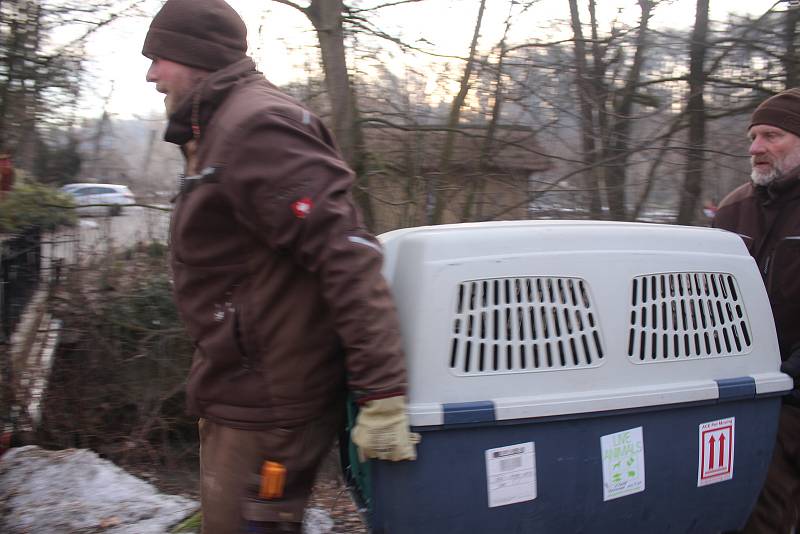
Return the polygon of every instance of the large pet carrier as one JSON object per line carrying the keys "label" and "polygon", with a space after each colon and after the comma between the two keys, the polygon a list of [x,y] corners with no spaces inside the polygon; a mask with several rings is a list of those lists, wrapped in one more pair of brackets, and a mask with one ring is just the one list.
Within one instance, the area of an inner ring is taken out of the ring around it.
{"label": "large pet carrier", "polygon": [[757,497],[771,456],[782,394],[793,387],[790,378],[780,373],[778,347],[768,299],[755,264],[738,236],[719,230],[646,224],[538,221],[470,224],[405,229],[384,234],[385,272],[397,301],[409,372],[409,416],[413,430],[422,434],[417,462],[355,462],[351,456],[348,472],[373,533],[441,533],[718,532],[741,527]]}

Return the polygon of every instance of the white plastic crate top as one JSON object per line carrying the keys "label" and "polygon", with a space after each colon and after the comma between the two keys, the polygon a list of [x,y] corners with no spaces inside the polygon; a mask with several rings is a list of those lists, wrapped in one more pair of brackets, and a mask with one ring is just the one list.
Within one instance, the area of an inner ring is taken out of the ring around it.
{"label": "white plastic crate top", "polygon": [[715,229],[649,224],[584,221],[517,221],[420,227],[399,230],[380,235],[385,251],[384,274],[391,285],[398,308],[409,373],[409,416],[413,426],[442,425],[447,407],[492,404],[496,420],[575,414],[707,400],[722,398],[726,385],[749,384],[755,396],[791,390],[791,379],[779,371],[780,357],[770,306],[756,265],[738,235]]}

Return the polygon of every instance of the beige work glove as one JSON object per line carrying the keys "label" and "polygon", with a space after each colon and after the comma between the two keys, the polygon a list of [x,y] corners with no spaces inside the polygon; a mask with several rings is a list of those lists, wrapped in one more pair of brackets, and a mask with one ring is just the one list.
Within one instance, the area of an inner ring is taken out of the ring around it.
{"label": "beige work glove", "polygon": [[351,434],[352,441],[358,448],[359,459],[363,462],[368,458],[393,461],[410,460],[416,460],[416,453],[415,446],[421,439],[420,434],[409,432],[409,424],[405,409],[406,404],[404,395],[368,401],[361,407]]}

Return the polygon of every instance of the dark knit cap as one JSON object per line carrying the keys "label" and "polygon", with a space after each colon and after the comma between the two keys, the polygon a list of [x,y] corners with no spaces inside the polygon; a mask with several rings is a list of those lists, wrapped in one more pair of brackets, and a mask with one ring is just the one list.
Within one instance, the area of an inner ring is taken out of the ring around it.
{"label": "dark knit cap", "polygon": [[239,14],[223,0],[168,0],[155,16],[146,35],[142,51],[143,55],[150,58],[156,57],[170,60],[182,64],[211,71],[216,71],[246,57],[247,43],[246,38],[247,34],[246,27]]}
{"label": "dark knit cap", "polygon": [[784,91],[767,99],[758,106],[752,115],[748,130],[754,126],[760,124],[774,126],[794,134],[800,137],[800,88],[793,88]]}

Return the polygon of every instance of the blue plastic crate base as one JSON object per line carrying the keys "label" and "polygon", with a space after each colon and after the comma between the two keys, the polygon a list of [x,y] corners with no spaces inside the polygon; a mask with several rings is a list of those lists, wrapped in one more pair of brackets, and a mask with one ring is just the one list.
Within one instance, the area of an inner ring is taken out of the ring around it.
{"label": "blue plastic crate base", "polygon": [[[773,448],[780,403],[778,396],[727,402],[597,414],[586,417],[568,417],[414,429],[422,433],[417,462],[370,462],[372,507],[367,516],[374,534],[605,533],[716,533],[742,528],[759,493]],[[723,422],[705,433],[702,424]],[[513,499],[522,500],[511,504],[498,504]],[[602,436],[610,436],[603,448]]]}

